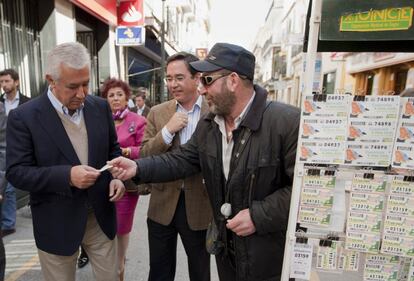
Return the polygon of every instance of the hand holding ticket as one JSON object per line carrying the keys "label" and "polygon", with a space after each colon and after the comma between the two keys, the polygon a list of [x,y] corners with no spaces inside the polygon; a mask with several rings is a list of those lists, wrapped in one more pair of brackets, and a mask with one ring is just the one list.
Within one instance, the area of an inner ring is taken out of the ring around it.
{"label": "hand holding ticket", "polygon": [[99,176],[100,176],[100,171],[94,168],[87,165],[76,165],[78,166],[73,166],[70,171],[70,179],[69,184],[80,189],[84,189],[88,188],[94,184]]}
{"label": "hand holding ticket", "polygon": [[111,169],[112,176],[123,181],[130,179],[135,176],[136,176],[137,170],[137,163],[134,161],[130,159],[123,157],[118,157],[108,162],[108,164],[113,166],[113,169]]}
{"label": "hand holding ticket", "polygon": [[102,172],[113,167],[113,165],[107,164],[105,165],[100,169],[99,168],[99,172]]}

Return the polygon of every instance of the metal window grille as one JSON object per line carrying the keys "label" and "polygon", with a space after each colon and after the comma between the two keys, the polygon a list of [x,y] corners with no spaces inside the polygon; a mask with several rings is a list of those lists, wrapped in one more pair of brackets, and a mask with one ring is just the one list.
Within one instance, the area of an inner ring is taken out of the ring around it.
{"label": "metal window grille", "polygon": [[32,97],[38,95],[43,82],[41,66],[40,37],[39,33],[38,12],[38,1],[28,0],[0,0],[0,66],[2,69],[7,68],[12,68],[19,72],[20,80],[20,89],[24,94]]}

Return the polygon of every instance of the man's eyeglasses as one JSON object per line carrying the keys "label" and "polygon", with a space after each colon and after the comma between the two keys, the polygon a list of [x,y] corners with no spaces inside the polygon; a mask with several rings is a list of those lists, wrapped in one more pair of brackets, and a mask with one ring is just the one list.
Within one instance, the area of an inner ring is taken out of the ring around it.
{"label": "man's eyeglasses", "polygon": [[200,78],[201,84],[202,82],[203,86],[208,86],[212,85],[215,81],[223,77],[230,75],[232,73],[220,73],[218,74],[209,75],[201,76]]}

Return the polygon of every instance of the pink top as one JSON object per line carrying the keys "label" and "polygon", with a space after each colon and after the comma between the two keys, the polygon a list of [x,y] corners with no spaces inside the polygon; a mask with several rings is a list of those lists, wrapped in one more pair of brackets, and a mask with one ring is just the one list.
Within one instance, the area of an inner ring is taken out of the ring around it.
{"label": "pink top", "polygon": [[116,130],[119,144],[121,148],[131,148],[130,159],[136,159],[139,157],[140,147],[144,133],[144,131],[146,124],[146,119],[133,112],[128,112],[124,119],[122,123],[116,126]]}

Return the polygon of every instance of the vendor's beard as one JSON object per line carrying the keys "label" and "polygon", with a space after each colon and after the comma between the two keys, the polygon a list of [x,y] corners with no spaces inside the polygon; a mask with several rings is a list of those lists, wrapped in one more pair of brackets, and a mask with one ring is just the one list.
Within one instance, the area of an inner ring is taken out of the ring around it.
{"label": "vendor's beard", "polygon": [[216,95],[211,101],[210,107],[210,111],[214,114],[221,116],[226,116],[230,114],[232,109],[236,102],[236,98],[235,93],[230,91],[224,83],[223,83],[220,94]]}

